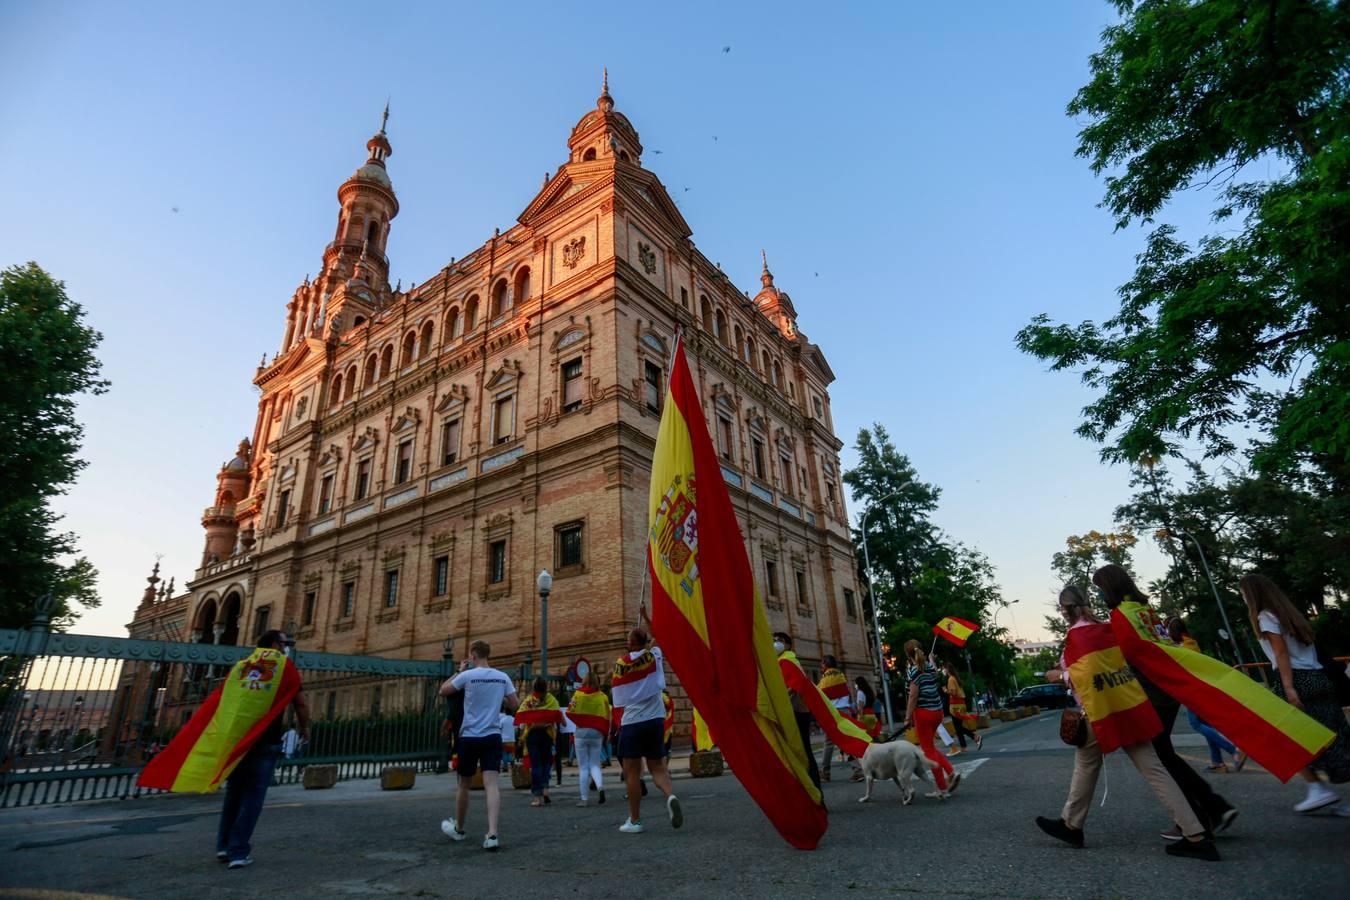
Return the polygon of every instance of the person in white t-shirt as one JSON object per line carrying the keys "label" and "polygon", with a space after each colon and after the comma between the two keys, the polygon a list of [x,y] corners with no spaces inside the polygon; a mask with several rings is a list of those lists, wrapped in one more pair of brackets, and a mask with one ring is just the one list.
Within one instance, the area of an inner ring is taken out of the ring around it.
{"label": "person in white t-shirt", "polygon": [[[665,706],[661,692],[666,688],[662,655],[656,645],[648,649],[649,635],[642,626],[630,631],[627,641],[627,652],[616,662],[614,695],[617,703],[621,695],[619,685],[621,673],[635,666],[649,669],[650,674],[643,678],[636,689],[626,691],[619,735],[618,752],[626,782],[629,817],[619,830],[632,835],[645,830],[640,817],[642,768],[644,760],[655,785],[666,797],[667,812],[673,827],[680,828],[684,820],[681,805],[674,791],[667,764],[664,737]],[[646,620],[645,608],[641,617]]]}
{"label": "person in white t-shirt", "polygon": [[509,770],[510,766],[513,761],[515,750],[516,735],[513,715],[503,711],[499,717],[499,724],[503,748],[502,761],[502,770]]}
{"label": "person in white t-shirt", "polygon": [[481,765],[487,812],[487,831],[483,846],[487,850],[498,850],[498,824],[500,805],[499,775],[501,767],[503,745],[500,718],[503,707],[513,713],[520,704],[514,686],[508,675],[490,667],[490,644],[479,639],[470,645],[470,658],[462,664],[460,672],[443,684],[440,690],[442,697],[464,692],[464,714],[458,741],[458,785],[455,817],[442,821],[441,830],[454,841],[462,841],[466,836],[464,828],[473,777]]}
{"label": "person in white t-shirt", "polygon": [[1350,727],[1336,695],[1334,684],[1318,658],[1311,626],[1282,590],[1270,578],[1252,572],[1239,579],[1239,590],[1248,608],[1250,621],[1273,668],[1275,677],[1274,692],[1337,734],[1335,740],[1311,765],[1300,772],[1307,785],[1307,796],[1293,808],[1298,812],[1309,812],[1330,806],[1336,815],[1350,816],[1350,803],[1341,802],[1340,797],[1319,778],[1316,770],[1324,770],[1334,784],[1350,780]]}

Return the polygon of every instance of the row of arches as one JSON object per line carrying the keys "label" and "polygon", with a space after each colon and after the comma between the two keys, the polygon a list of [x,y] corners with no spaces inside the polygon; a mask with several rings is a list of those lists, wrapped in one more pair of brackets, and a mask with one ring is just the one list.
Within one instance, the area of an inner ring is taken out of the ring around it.
{"label": "row of arches", "polygon": [[771,355],[768,349],[759,348],[754,335],[746,331],[737,323],[729,333],[726,313],[723,309],[714,306],[706,295],[700,295],[700,317],[703,330],[711,334],[720,344],[731,349],[753,370],[764,376],[780,391],[789,390],[795,398],[795,387],[786,380],[781,363]]}
{"label": "row of arches", "polygon": [[[373,386],[392,374],[394,367],[394,344],[386,344],[381,350],[370,353],[361,369],[353,362],[345,371],[334,376],[329,397],[330,404],[336,406],[351,398],[356,392]],[[518,302],[530,297],[531,275],[529,267],[523,265],[515,273],[511,282],[503,277],[493,284],[491,314],[494,320],[510,312]],[[479,296],[473,293],[465,302],[462,309],[458,303],[451,306],[443,321],[441,338],[442,346],[478,328],[480,303]],[[435,323],[429,318],[417,329],[409,329],[402,338],[399,349],[398,366],[403,369],[427,357],[435,347]]]}

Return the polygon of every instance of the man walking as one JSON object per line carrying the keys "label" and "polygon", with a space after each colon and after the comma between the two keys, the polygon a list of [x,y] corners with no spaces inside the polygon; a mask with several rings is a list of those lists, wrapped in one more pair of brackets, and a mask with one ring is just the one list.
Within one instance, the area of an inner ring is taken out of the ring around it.
{"label": "man walking", "polygon": [[619,830],[625,834],[643,833],[640,811],[642,794],[641,773],[644,758],[653,782],[666,797],[667,812],[673,827],[681,828],[683,817],[679,799],[674,795],[666,760],[664,736],[665,710],[662,695],[665,685],[662,654],[657,646],[648,647],[649,637],[645,628],[637,627],[628,634],[626,653],[617,660],[613,672],[613,701],[615,706],[623,708],[618,744],[618,752],[627,788],[628,818]]}
{"label": "man walking", "polygon": [[[789,688],[788,693],[794,715],[807,760],[809,778],[818,790],[822,779],[812,750],[810,730],[813,717],[803,698],[796,692]],[[772,635],[774,651],[781,658],[783,654],[792,650],[793,644],[792,638],[784,632],[776,632]]]}
{"label": "man walking", "polygon": [[[840,670],[836,656],[828,654],[822,658],[823,672],[816,686],[842,715],[853,717],[854,712],[852,691],[844,674]],[[832,741],[826,740],[820,770],[821,781],[829,781],[831,777],[831,770],[836,748]]]}
{"label": "man walking", "polygon": [[487,830],[483,845],[485,850],[494,851],[499,848],[498,825],[500,805],[499,777],[502,757],[500,715],[504,703],[507,711],[514,713],[520,704],[514,686],[508,676],[490,666],[490,644],[479,639],[470,645],[470,658],[462,664],[460,672],[443,684],[439,692],[446,698],[462,692],[464,699],[464,708],[456,745],[458,753],[456,815],[440,823],[442,832],[454,841],[463,841],[467,835],[463,827],[466,820],[473,777],[481,766],[487,813]]}

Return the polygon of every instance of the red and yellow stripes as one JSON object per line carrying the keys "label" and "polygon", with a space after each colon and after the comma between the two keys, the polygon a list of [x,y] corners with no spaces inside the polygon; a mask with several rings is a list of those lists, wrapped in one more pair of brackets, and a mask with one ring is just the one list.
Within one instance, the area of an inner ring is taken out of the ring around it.
{"label": "red and yellow stripes", "polygon": [[806,757],[781,674],[777,669],[766,616],[757,596],[743,542],[680,341],[676,344],[668,393],[654,453],[649,500],[650,523],[648,561],[652,582],[654,628],[666,656],[690,698],[716,735],[723,755],[752,798],[787,842],[799,848],[813,849],[829,825],[820,792],[809,780]]}
{"label": "red and yellow stripes", "polygon": [[715,742],[706,722],[695,707],[692,712],[691,736],[694,750],[699,751],[710,750],[715,746]]}
{"label": "red and yellow stripes", "polygon": [[956,617],[949,616],[944,618],[932,629],[934,634],[945,638],[957,646],[962,647],[967,641],[979,628],[978,624]]}
{"label": "red and yellow stripes", "polygon": [[663,690],[662,695],[664,711],[663,728],[663,740],[668,746],[673,736],[675,706],[672,699],[668,693]]}
{"label": "red and yellow stripes", "polygon": [[828,738],[846,754],[857,757],[863,756],[871,740],[866,731],[858,722],[840,712],[806,675],[794,653],[786,650],[777,659],[787,687],[799,695]]}
{"label": "red and yellow stripes", "polygon": [[550,693],[545,692],[542,697],[532,693],[523,700],[518,708],[514,718],[515,725],[522,726],[521,741],[525,741],[526,737],[533,728],[546,728],[550,737],[556,737],[556,727],[562,722],[562,711],[556,698]]}
{"label": "red and yellow stripes", "polygon": [[850,696],[850,687],[845,675],[837,669],[825,669],[816,685],[824,695],[831,700],[844,699]]}
{"label": "red and yellow stripes", "polygon": [[621,708],[651,695],[657,688],[659,681],[658,665],[654,654],[648,648],[637,652],[626,653],[617,660],[612,671],[612,692],[614,705]]}
{"label": "red and yellow stripes", "polygon": [[604,735],[609,734],[611,709],[609,700],[604,693],[593,688],[582,687],[572,695],[567,712],[568,718],[579,728],[589,728],[597,731]]}
{"label": "red and yellow stripes", "polygon": [[280,651],[258,648],[247,658],[236,663],[228,676],[166,747],[145,766],[139,778],[140,786],[178,792],[208,793],[216,790],[277,716],[283,712],[300,688],[300,677],[293,664]]}
{"label": "red and yellow stripes", "polygon": [[1109,753],[1120,747],[1150,740],[1162,731],[1162,723],[1142,687],[1127,663],[1110,626],[1102,623],[1075,626],[1067,631],[1064,658],[1075,693],[1091,723],[1094,734],[1103,753]]}
{"label": "red and yellow stripes", "polygon": [[1112,612],[1111,625],[1127,659],[1143,676],[1230,739],[1275,776],[1286,782],[1310,763],[1336,738],[1333,732],[1238,671],[1220,661],[1164,641],[1158,628],[1158,619],[1147,605],[1127,600]]}

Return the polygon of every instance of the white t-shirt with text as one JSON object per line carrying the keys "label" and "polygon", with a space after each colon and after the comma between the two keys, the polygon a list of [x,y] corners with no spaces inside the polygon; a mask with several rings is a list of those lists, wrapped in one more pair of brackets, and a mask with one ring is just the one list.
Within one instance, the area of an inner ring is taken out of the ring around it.
{"label": "white t-shirt with text", "polygon": [[505,673],[489,667],[478,667],[468,669],[454,676],[452,683],[457,689],[464,692],[464,716],[459,735],[466,738],[483,737],[501,733],[499,722],[504,698],[515,693],[515,685]]}

